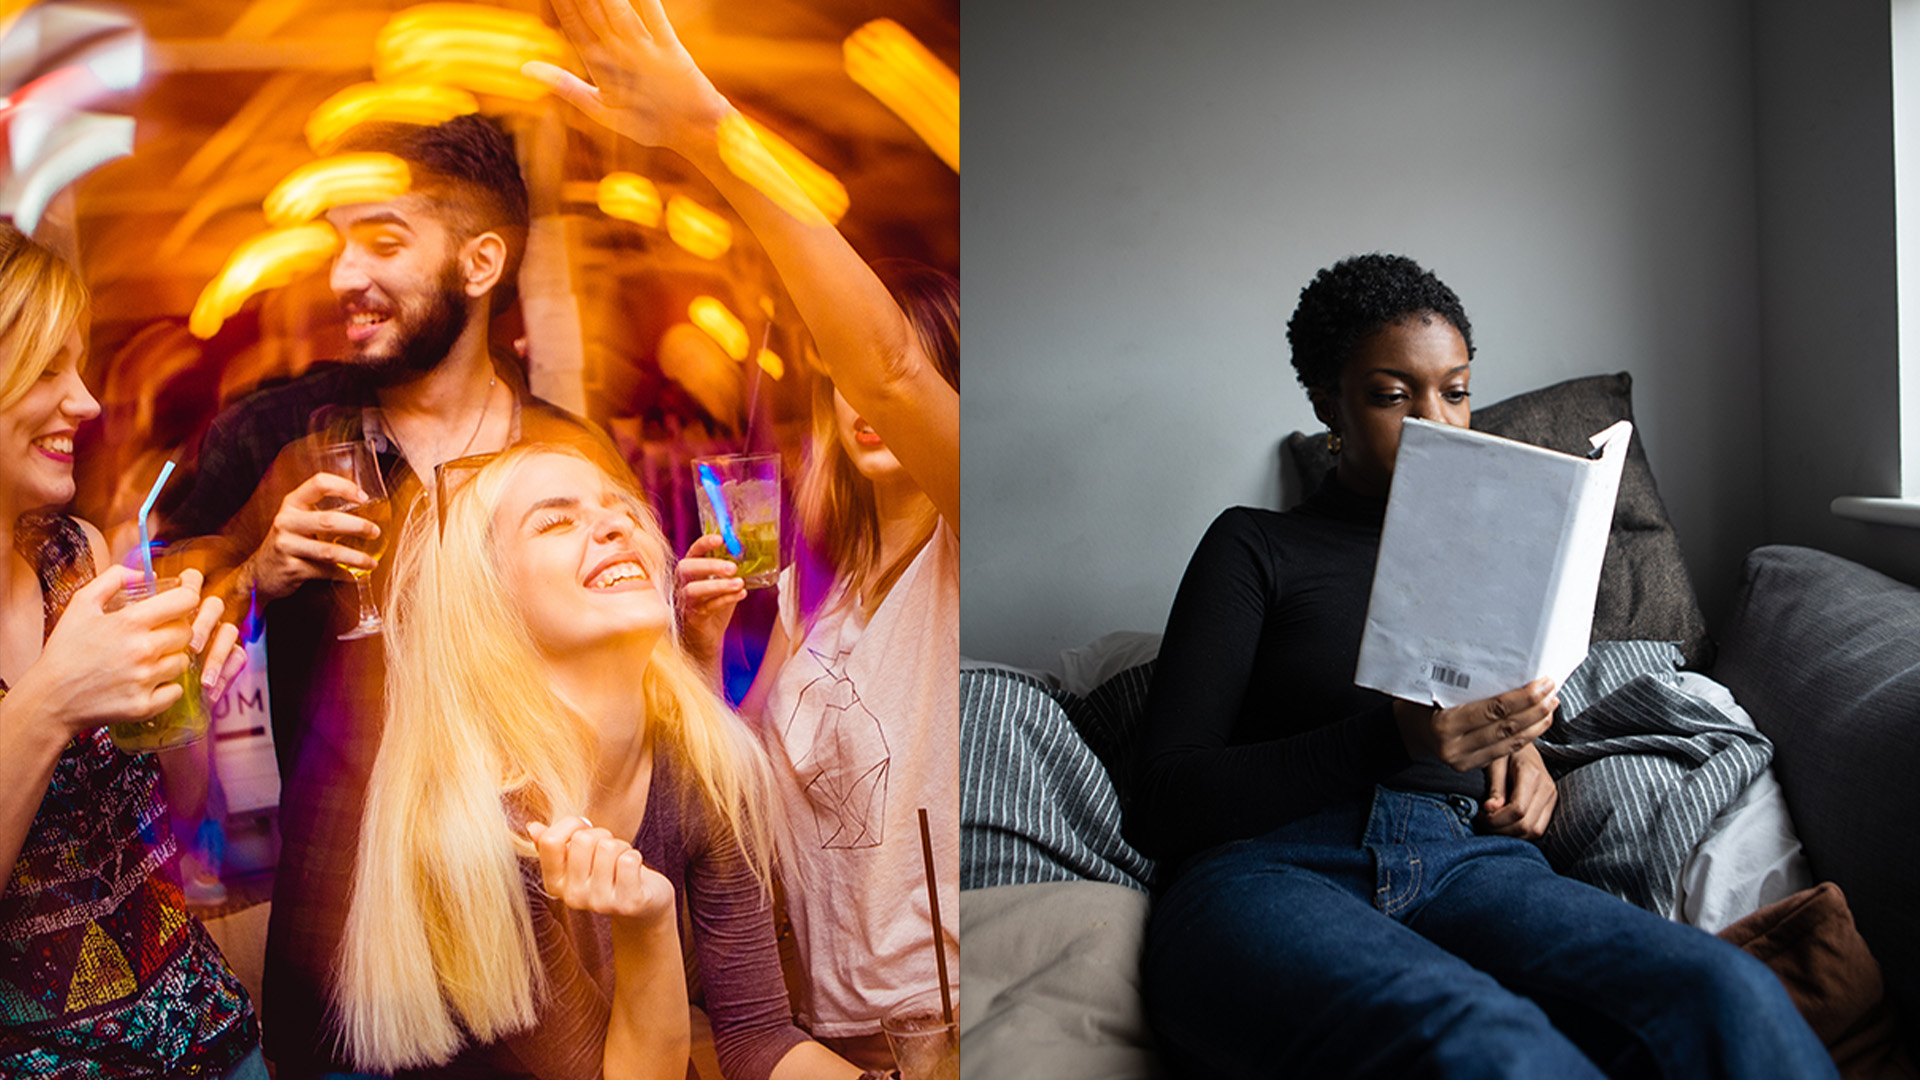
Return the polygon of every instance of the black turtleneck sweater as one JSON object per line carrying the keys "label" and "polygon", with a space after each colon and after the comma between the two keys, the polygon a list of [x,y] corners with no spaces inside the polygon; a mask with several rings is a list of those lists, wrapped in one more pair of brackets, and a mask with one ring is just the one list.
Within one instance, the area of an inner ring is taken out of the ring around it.
{"label": "black turtleneck sweater", "polygon": [[1126,823],[1126,835],[1144,854],[1174,862],[1229,841],[1258,836],[1338,802],[1367,799],[1375,785],[1485,797],[1484,773],[1457,773],[1436,761],[1410,759],[1393,720],[1390,697],[1353,685],[1386,500],[1355,495],[1330,476],[1313,497],[1287,514],[1242,507],[1223,512],[1201,540],[1176,595],[1149,695],[1139,775]]}

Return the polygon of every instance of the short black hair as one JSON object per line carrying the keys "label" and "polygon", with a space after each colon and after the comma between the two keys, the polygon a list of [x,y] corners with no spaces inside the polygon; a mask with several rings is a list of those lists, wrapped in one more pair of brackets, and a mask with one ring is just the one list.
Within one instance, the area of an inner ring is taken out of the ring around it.
{"label": "short black hair", "polygon": [[1286,331],[1298,380],[1308,391],[1330,389],[1338,384],[1342,369],[1364,338],[1409,316],[1430,315],[1441,317],[1462,336],[1470,360],[1475,352],[1470,323],[1458,296],[1438,278],[1408,257],[1375,253],[1350,257],[1318,272],[1302,291]]}
{"label": "short black hair", "polygon": [[500,285],[495,287],[493,312],[497,314],[512,304],[529,222],[529,197],[511,139],[491,121],[470,113],[433,126],[386,122],[369,123],[356,128],[343,140],[338,152],[379,151],[393,154],[407,163],[412,174],[412,189],[431,198],[458,243],[487,231],[496,231],[506,242],[507,258]]}

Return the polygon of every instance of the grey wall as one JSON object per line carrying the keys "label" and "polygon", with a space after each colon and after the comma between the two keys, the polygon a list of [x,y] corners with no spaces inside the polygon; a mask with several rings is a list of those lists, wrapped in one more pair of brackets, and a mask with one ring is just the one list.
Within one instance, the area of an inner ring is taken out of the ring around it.
{"label": "grey wall", "polygon": [[1827,509],[1833,497],[1899,495],[1898,337],[1889,9],[1885,0],[1831,0],[1817,5],[1788,0],[1763,0],[1755,6],[1756,89],[1767,532],[1770,541],[1820,547],[1912,581],[1920,579],[1920,535],[1909,528],[1870,525],[1836,518]]}
{"label": "grey wall", "polygon": [[1049,667],[1058,651],[1114,629],[1159,630],[1193,543],[1224,506],[1276,503],[1278,439],[1317,426],[1289,368],[1283,328],[1299,289],[1317,269],[1351,253],[1380,250],[1414,255],[1462,294],[1477,332],[1474,397],[1482,405],[1568,377],[1631,370],[1642,434],[1710,618],[1725,604],[1743,552],[1762,539],[1762,510],[1752,22],[1745,2],[1557,2],[1147,3],[966,1],[964,8],[967,161],[962,181],[966,346],[962,651],[971,656]]}

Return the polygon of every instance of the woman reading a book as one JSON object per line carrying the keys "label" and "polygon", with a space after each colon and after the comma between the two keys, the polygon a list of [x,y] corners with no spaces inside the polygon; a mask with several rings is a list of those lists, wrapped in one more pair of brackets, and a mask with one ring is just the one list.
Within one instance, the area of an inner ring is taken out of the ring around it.
{"label": "woman reading a book", "polygon": [[1729,944],[1556,874],[1530,841],[1544,832],[1558,796],[1533,741],[1551,725],[1557,689],[1545,680],[1447,710],[1385,696],[1352,683],[1403,418],[1468,425],[1471,327],[1455,293],[1409,259],[1370,254],[1321,271],[1302,293],[1288,330],[1294,365],[1338,456],[1338,467],[1303,505],[1285,514],[1236,507],[1213,522],[1186,571],[1170,616],[1150,697],[1128,837],[1172,869],[1151,916],[1144,965],[1146,1010],[1176,1071],[1203,1076],[1585,1076],[1798,1077],[1833,1075],[1831,1060],[1766,967]]}

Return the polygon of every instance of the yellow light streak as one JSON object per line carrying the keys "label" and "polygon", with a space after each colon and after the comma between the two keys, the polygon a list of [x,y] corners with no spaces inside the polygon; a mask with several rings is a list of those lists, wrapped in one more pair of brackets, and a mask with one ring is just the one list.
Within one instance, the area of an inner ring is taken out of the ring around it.
{"label": "yellow light streak", "polygon": [[327,262],[338,248],[339,236],[328,224],[317,222],[267,232],[250,238],[237,247],[215,278],[203,289],[190,316],[189,331],[198,338],[211,338],[228,318],[237,313],[248,298],[255,293],[283,286]]}
{"label": "yellow light streak", "polygon": [[329,97],[310,113],[305,129],[306,139],[315,154],[329,154],[352,128],[371,122],[391,122],[432,125],[479,111],[479,104],[473,94],[455,87],[425,83],[392,82],[388,83],[368,82],[350,86]]}
{"label": "yellow light streak", "polygon": [[477,4],[425,3],[398,11],[375,36],[373,65],[376,79],[437,82],[520,101],[535,101],[546,94],[545,86],[520,74],[522,64],[536,60],[558,65],[564,61],[565,46],[558,33],[533,14]]}
{"label": "yellow light streak", "polygon": [[758,366],[776,381],[784,376],[785,365],[781,358],[770,350],[762,348],[757,358]]}
{"label": "yellow light streak", "polygon": [[262,205],[269,224],[279,229],[309,221],[335,206],[388,201],[404,195],[410,188],[410,170],[404,161],[391,154],[370,152],[339,155],[308,163],[287,176],[268,195]]}
{"label": "yellow light streak", "polygon": [[630,172],[615,172],[607,175],[599,182],[596,194],[596,202],[601,211],[611,217],[636,223],[651,228],[658,228],[662,222],[663,204],[658,187],[649,179]]}
{"label": "yellow light streak", "polygon": [[807,225],[838,223],[849,207],[848,193],[839,180],[778,134],[755,121],[736,112],[723,119],[717,137],[719,155],[729,171],[758,190],[795,219]]}
{"label": "yellow light streak", "polygon": [[899,117],[951,168],[959,172],[959,77],[897,22],[879,18],[862,26],[844,41],[843,52],[846,72],[853,81],[871,93]]}
{"label": "yellow light streak", "polygon": [[666,222],[670,239],[689,252],[704,259],[717,259],[729,250],[732,240],[732,228],[726,218],[690,199],[680,195],[674,195],[668,200],[666,208]]}
{"label": "yellow light streak", "polygon": [[689,303],[688,315],[691,322],[709,336],[735,361],[745,361],[750,343],[746,327],[721,300],[702,294]]}

